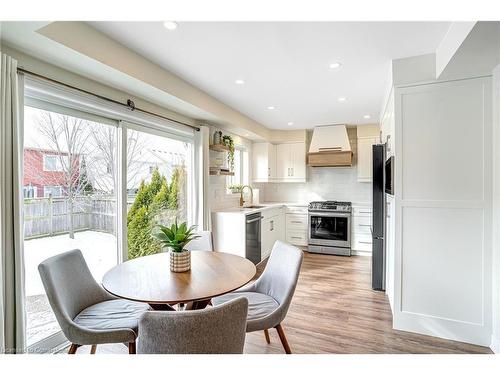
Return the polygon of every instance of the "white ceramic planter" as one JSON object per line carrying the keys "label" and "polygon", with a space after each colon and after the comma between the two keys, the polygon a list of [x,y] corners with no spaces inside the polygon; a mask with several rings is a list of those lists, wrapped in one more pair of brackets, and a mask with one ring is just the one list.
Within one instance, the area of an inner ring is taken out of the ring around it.
{"label": "white ceramic planter", "polygon": [[191,269],[191,252],[189,251],[176,252],[170,251],[170,270],[173,272],[185,272]]}

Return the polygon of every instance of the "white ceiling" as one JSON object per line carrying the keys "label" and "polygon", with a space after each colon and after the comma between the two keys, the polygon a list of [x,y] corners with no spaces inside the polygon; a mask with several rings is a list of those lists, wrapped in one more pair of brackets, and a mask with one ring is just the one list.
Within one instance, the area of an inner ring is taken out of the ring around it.
{"label": "white ceiling", "polygon": [[[124,45],[179,76],[237,110],[270,128],[279,129],[310,128],[317,125],[340,123],[360,124],[377,122],[388,80],[391,60],[434,52],[450,26],[449,22],[213,22],[179,22],[179,27],[173,31],[166,30],[160,22],[90,22],[92,26]],[[337,71],[329,70],[329,64],[338,61],[344,65]],[[244,79],[245,85],[235,85],[235,79]],[[346,97],[347,101],[339,104],[338,97]],[[268,105],[276,107],[273,111],[267,110]],[[372,119],[363,119],[367,113]]]}

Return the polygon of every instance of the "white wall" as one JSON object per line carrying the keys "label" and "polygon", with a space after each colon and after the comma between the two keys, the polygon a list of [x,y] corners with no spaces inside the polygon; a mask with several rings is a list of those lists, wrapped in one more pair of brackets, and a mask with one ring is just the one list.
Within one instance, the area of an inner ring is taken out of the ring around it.
{"label": "white wall", "polygon": [[[261,201],[272,202],[291,202],[306,203],[318,200],[329,200],[350,201],[354,203],[362,203],[371,204],[371,199],[372,192],[371,183],[361,182],[357,182],[357,153],[356,128],[348,128],[349,139],[354,156],[354,163],[352,167],[307,167],[307,183],[266,183],[254,184],[261,189]],[[311,132],[308,132],[307,140],[309,143],[311,136]],[[309,149],[308,144],[306,149]]]}
{"label": "white wall", "polygon": [[395,183],[396,217],[395,288],[394,328],[488,346],[491,338],[491,284],[492,192],[492,159],[491,78],[483,78],[401,87],[395,89],[396,135],[396,178]]}
{"label": "white wall", "polygon": [[494,121],[493,137],[494,141],[494,158],[493,165],[494,175],[493,188],[494,192],[493,209],[494,207],[493,218],[493,289],[492,287],[493,296],[492,300],[493,306],[493,328],[491,344],[492,350],[496,353],[500,353],[500,65],[493,70],[493,99]]}

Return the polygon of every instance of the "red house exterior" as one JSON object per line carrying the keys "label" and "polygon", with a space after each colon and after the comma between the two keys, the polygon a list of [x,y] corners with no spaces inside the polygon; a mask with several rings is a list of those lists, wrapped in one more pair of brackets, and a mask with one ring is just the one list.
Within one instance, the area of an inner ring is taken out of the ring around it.
{"label": "red house exterior", "polygon": [[[66,195],[67,173],[61,166],[60,157],[67,157],[68,153],[58,153],[57,151],[32,148],[24,148],[24,165],[23,182],[24,198],[46,197],[52,195],[53,197]],[[72,178],[74,182],[79,178],[79,156],[74,161],[75,166]]]}

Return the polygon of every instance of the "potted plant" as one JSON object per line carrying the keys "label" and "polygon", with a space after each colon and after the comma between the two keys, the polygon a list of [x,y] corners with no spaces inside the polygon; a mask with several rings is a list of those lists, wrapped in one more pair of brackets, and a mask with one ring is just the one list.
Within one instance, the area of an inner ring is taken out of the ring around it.
{"label": "potted plant", "polygon": [[228,188],[233,194],[240,193],[243,187],[243,185],[239,184],[232,184],[234,185],[229,185]]}
{"label": "potted plant", "polygon": [[229,148],[229,150],[227,156],[228,163],[231,171],[234,171],[234,153],[235,149],[234,146],[234,142],[231,136],[227,135],[223,135],[222,140],[223,144]]}
{"label": "potted plant", "polygon": [[173,272],[184,272],[190,270],[191,262],[191,255],[189,251],[184,248],[191,240],[201,237],[194,234],[195,224],[188,229],[186,221],[178,225],[176,220],[175,223],[170,227],[159,225],[157,226],[157,230],[151,235],[158,241],[163,248],[168,248],[170,252],[170,270]]}

